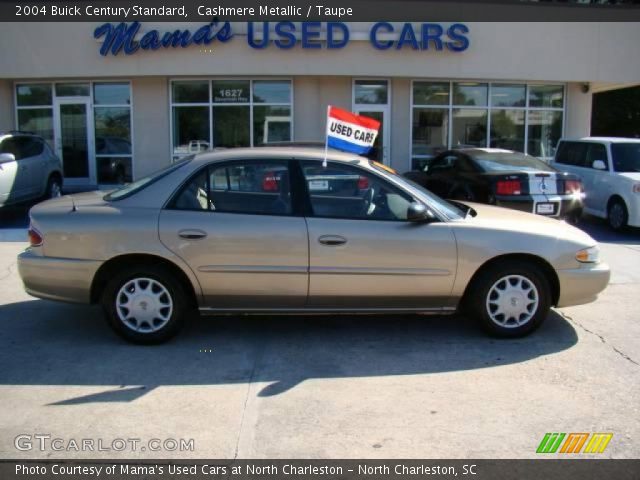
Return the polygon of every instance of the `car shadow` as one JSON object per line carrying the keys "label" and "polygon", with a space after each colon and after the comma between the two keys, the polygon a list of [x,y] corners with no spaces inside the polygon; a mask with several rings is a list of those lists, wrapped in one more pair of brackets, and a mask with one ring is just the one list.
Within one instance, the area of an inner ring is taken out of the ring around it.
{"label": "car shadow", "polygon": [[584,216],[579,223],[578,227],[587,233],[598,242],[605,243],[632,245],[640,245],[640,228],[628,227],[621,232],[616,232],[611,229],[605,220],[592,216]]}
{"label": "car shadow", "polygon": [[307,380],[319,379],[433,374],[485,368],[496,368],[562,352],[576,344],[577,336],[573,327],[555,310],[537,332],[523,339],[502,340],[486,337],[470,319],[458,316],[386,315],[315,315],[224,316],[193,319],[175,339],[160,346],[136,346],[123,341],[109,329],[98,307],[65,305],[41,300],[34,300],[0,306],[0,385],[58,385],[106,387],[99,392],[63,400],[51,405],[68,405],[99,402],[132,402],[159,386],[186,385],[217,385],[241,383],[266,383],[257,394],[262,397],[282,394]]}

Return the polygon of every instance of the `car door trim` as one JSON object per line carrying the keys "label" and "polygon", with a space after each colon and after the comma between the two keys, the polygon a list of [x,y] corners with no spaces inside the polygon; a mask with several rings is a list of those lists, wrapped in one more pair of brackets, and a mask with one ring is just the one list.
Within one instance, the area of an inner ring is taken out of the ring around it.
{"label": "car door trim", "polygon": [[224,308],[202,307],[198,311],[203,314],[213,314],[220,313],[235,314],[239,313],[248,314],[263,314],[277,312],[281,314],[302,314],[325,313],[365,314],[394,313],[415,313],[436,315],[451,314],[455,313],[457,309],[453,307],[403,308],[388,307],[384,308],[333,308],[315,307],[293,308]]}
{"label": "car door trim", "polygon": [[451,276],[453,272],[443,269],[430,269],[408,268],[381,268],[359,267],[312,267],[308,270],[313,274],[338,274],[361,275],[388,275],[405,276],[409,275],[418,276]]}
{"label": "car door trim", "polygon": [[204,273],[254,273],[258,274],[263,273],[274,274],[293,274],[291,273],[307,274],[308,270],[307,266],[267,266],[245,265],[205,265],[197,268],[198,271]]}

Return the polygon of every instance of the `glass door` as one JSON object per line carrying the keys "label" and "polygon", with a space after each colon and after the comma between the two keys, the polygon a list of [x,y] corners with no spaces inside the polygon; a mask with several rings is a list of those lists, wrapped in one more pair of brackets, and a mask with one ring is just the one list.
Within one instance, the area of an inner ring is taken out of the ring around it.
{"label": "glass door", "polygon": [[378,120],[381,124],[381,126],[373,147],[367,155],[370,159],[389,165],[390,161],[390,124],[389,122],[391,98],[389,81],[386,79],[354,79],[353,84],[352,95],[353,111],[358,114]]}
{"label": "glass door", "polygon": [[96,185],[94,134],[91,124],[91,104],[89,98],[75,97],[66,97],[54,99],[55,147],[57,154],[63,163],[64,184],[68,186],[81,185]]}

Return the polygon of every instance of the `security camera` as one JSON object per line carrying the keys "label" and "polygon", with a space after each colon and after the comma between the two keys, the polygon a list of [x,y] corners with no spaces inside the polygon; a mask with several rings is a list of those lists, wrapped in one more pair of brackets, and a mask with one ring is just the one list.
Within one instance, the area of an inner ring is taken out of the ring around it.
{"label": "security camera", "polygon": [[583,83],[581,86],[581,91],[586,94],[587,93],[590,91],[590,87],[589,83]]}

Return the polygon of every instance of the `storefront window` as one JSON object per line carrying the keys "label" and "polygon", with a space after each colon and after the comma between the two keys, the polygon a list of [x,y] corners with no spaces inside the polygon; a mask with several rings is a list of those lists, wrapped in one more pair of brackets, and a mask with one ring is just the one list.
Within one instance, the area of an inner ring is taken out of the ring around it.
{"label": "storefront window", "polygon": [[[563,131],[564,85],[491,84],[475,82],[442,82],[414,81],[412,89],[412,169],[420,169],[438,153],[449,148],[470,147],[494,147],[523,152],[548,160],[553,157],[555,146]],[[448,126],[452,134],[447,138]],[[481,106],[486,108],[473,108]]]}
{"label": "storefront window", "polygon": [[562,86],[552,85],[532,85],[530,88],[529,107],[543,107],[562,108],[563,104],[564,90]]}
{"label": "storefront window", "polygon": [[130,96],[130,87],[129,83],[94,83],[94,105],[130,105],[131,101]]}
{"label": "storefront window", "polygon": [[354,86],[354,104],[361,104],[370,105],[368,104],[384,105],[388,104],[388,82],[385,80],[356,80]]}
{"label": "storefront window", "polygon": [[479,83],[466,82],[464,83],[453,83],[453,95],[454,105],[459,106],[486,106],[487,102],[488,88],[487,84]]}
{"label": "storefront window", "polygon": [[554,156],[556,146],[562,134],[562,111],[548,111],[538,110],[536,111],[529,111],[528,116],[528,153],[535,156],[543,158],[549,158]]}
{"label": "storefront window", "polygon": [[52,89],[50,84],[26,84],[17,86],[17,103],[18,107],[31,106],[45,106],[52,105]]}
{"label": "storefront window", "polygon": [[412,139],[412,146],[414,166],[419,166],[425,163],[429,159],[448,148],[449,111],[447,109],[423,108],[414,108],[413,112]]}
{"label": "storefront window", "polygon": [[487,115],[488,111],[485,109],[453,109],[452,136],[452,146],[456,148],[465,147],[485,147],[487,138]]}
{"label": "storefront window", "polygon": [[93,84],[94,92],[94,116],[95,138],[95,151],[98,183],[117,184],[133,181],[132,162],[131,109],[130,105],[131,101],[130,83],[97,83]]}
{"label": "storefront window", "polygon": [[526,85],[515,85],[493,84],[491,90],[491,107],[526,107]]}
{"label": "storefront window", "polygon": [[82,96],[86,97],[90,95],[90,87],[88,83],[65,83],[63,84],[56,84],[55,89],[57,97]]}
{"label": "storefront window", "polygon": [[212,80],[181,80],[172,82],[172,102],[173,150],[174,159],[190,153],[195,153],[218,147],[228,148],[252,146],[267,143],[291,140],[292,123],[291,119],[292,89],[291,81],[285,80],[214,79]]}
{"label": "storefront window", "polygon": [[500,148],[522,152],[524,152],[525,132],[525,110],[501,109],[499,110],[493,110],[491,114],[491,126],[490,147],[495,148]]}
{"label": "storefront window", "polygon": [[53,141],[54,137],[53,132],[53,108],[35,108],[21,109],[19,108],[17,113],[18,115],[18,129],[22,131],[26,131],[35,133],[43,137],[52,148],[54,144]]}

